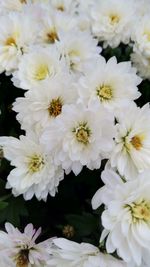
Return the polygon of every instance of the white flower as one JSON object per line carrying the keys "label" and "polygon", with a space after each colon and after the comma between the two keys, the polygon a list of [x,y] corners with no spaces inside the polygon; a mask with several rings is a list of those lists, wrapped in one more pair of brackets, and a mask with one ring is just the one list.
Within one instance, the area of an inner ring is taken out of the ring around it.
{"label": "white flower", "polygon": [[116,47],[121,43],[119,42],[128,43],[130,38],[133,21],[135,14],[135,5],[134,1],[130,0],[125,1],[123,0],[97,0],[99,1],[95,1],[93,8],[91,9],[92,25],[92,29],[93,33],[97,38],[98,36],[99,41],[104,41],[104,48],[108,45],[112,47]]}
{"label": "white flower", "polygon": [[97,40],[96,40],[87,32],[82,32],[78,30],[76,32],[76,29],[73,33],[72,31],[64,33],[60,37],[60,42],[56,43],[59,50],[62,55],[66,60],[67,65],[71,72],[82,72],[83,70],[83,65],[86,61],[94,58],[99,56],[100,51],[101,53],[101,48],[97,46]]}
{"label": "white flower", "polygon": [[34,46],[28,53],[22,56],[20,63],[18,66],[18,70],[13,73],[13,77],[12,80],[14,83],[14,85],[23,89],[31,89],[37,87],[41,87],[46,83],[44,82],[48,82],[57,75],[61,73],[62,71],[65,72],[65,64],[63,64],[59,54],[55,48],[46,48],[36,47]]}
{"label": "white flower", "polygon": [[62,35],[66,33],[65,32],[76,29],[77,28],[77,24],[76,17],[73,16],[65,13],[63,12],[57,12],[50,8],[45,10],[44,9],[43,15],[41,21],[41,26],[39,32],[39,41],[41,44],[48,45],[54,45],[60,40],[61,36],[62,33]]}
{"label": "white flower", "polygon": [[138,172],[141,172],[145,170],[150,168],[150,111],[149,104],[147,104],[141,108],[140,108],[130,104],[129,109],[123,109],[118,112],[117,118],[117,122],[118,122],[116,126],[117,132],[115,139],[115,145],[111,155],[110,154],[110,159],[112,167],[117,167],[119,173],[123,176],[125,175],[127,179],[131,179],[136,176]]}
{"label": "white flower", "polygon": [[37,139],[35,135],[31,134],[28,136],[20,136],[20,140],[13,137],[0,137],[0,144],[2,145],[4,153],[4,157],[10,161],[11,161],[11,165],[15,167],[10,173],[7,178],[6,188],[12,188],[12,193],[16,196],[22,194],[26,200],[31,199],[35,195],[38,200],[46,200],[48,195],[55,196],[59,182],[64,178],[64,174],[62,169],[54,165],[53,159],[51,155],[47,155],[44,150],[42,145],[39,144]]}
{"label": "white flower", "polygon": [[115,258],[109,255],[101,253],[98,248],[88,243],[81,243],[81,244],[62,238],[57,238],[53,240],[54,246],[51,250],[52,250],[52,259],[48,262],[49,266],[62,267],[71,267],[69,266],[76,267],[100,267],[98,266],[107,267],[111,266],[114,267],[125,267],[126,265],[123,261],[115,259]]}
{"label": "white flower", "polygon": [[115,111],[119,108],[130,105],[131,101],[138,98],[141,95],[138,91],[137,85],[142,81],[136,74],[135,69],[131,67],[131,62],[122,62],[117,64],[117,61],[115,57],[110,58],[107,63],[103,57],[101,57],[88,64],[86,64],[84,73],[85,75],[81,77],[78,84],[76,85],[78,89],[79,96],[79,100],[86,105],[93,106],[99,106],[103,105],[107,108]]}
{"label": "white flower", "polygon": [[131,54],[131,60],[134,66],[137,70],[139,75],[144,79],[149,79],[150,81],[150,56],[148,57],[144,56],[142,53],[138,52],[135,52]]}
{"label": "white flower", "polygon": [[55,150],[55,160],[57,164],[62,164],[63,169],[65,169],[67,173],[72,170],[77,175],[81,171],[83,166],[86,166],[90,169],[98,169],[100,166],[102,157],[111,151],[113,144],[114,130],[113,119],[113,115],[108,112],[102,107],[98,110],[91,109],[93,110],[87,109],[80,105],[65,105],[62,110],[62,114],[55,119],[44,131],[42,136],[41,141],[45,146],[45,149],[50,152]]}
{"label": "white flower", "polygon": [[92,205],[94,209],[98,208],[102,203],[105,204],[105,210],[102,214],[102,224],[105,229],[102,234],[101,241],[107,237],[106,245],[106,249],[108,253],[113,253],[116,249],[119,256],[126,262],[132,263],[133,262],[140,266],[142,262],[142,258],[144,261],[150,258],[150,190],[150,186],[149,171],[142,173],[144,174],[137,175],[137,179],[130,181],[125,183],[118,174],[111,170],[105,170],[101,177],[105,185],[97,191],[92,200]]}
{"label": "white flower", "polygon": [[133,27],[133,32],[132,39],[134,42],[134,46],[133,48],[135,52],[139,52],[143,54],[145,56],[150,57],[150,25],[149,16],[145,16],[140,19],[140,23],[139,21],[136,22],[136,26]]}
{"label": "white flower", "polygon": [[22,15],[18,13],[11,13],[9,14],[1,17],[0,20],[0,70],[1,72],[6,70],[7,72],[11,72],[15,70],[17,68],[19,61],[23,54],[24,53],[28,50],[29,45],[33,44],[36,38],[36,32],[37,26],[34,21],[33,19],[31,23],[31,17],[29,17],[25,16],[22,20]]}
{"label": "white flower", "polygon": [[2,231],[0,231],[0,257],[2,256],[4,267],[8,266],[9,267],[31,267],[35,266],[38,267],[47,266],[47,261],[48,261],[50,257],[49,253],[49,249],[52,243],[50,239],[40,243],[36,244],[35,242],[41,232],[41,228],[40,227],[37,231],[34,229],[32,224],[28,224],[24,230],[23,234],[19,230],[9,223],[6,223],[5,226],[7,233]]}
{"label": "white flower", "polygon": [[57,75],[57,77],[51,81],[47,81],[44,86],[40,88],[36,88],[33,90],[29,90],[25,95],[25,97],[17,98],[16,99],[13,105],[13,110],[18,112],[17,119],[21,124],[21,128],[25,130],[34,129],[38,131],[42,130],[46,127],[58,116],[62,113],[62,108],[66,105],[76,102],[77,94],[70,76],[64,74],[62,75]]}

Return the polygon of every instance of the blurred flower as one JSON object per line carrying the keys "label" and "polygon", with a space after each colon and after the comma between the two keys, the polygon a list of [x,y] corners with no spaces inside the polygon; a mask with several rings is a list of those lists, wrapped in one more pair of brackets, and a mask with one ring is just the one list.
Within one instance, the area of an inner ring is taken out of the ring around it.
{"label": "blurred flower", "polygon": [[39,228],[37,232],[34,228],[32,224],[28,224],[24,230],[23,234],[16,228],[12,225],[6,222],[5,226],[7,233],[0,231],[0,253],[2,257],[4,264],[4,266],[15,267],[30,267],[34,266],[38,267],[47,266],[47,262],[50,257],[49,254],[49,249],[51,244],[51,240],[47,240],[43,242],[36,244],[35,242],[41,232],[41,228]]}

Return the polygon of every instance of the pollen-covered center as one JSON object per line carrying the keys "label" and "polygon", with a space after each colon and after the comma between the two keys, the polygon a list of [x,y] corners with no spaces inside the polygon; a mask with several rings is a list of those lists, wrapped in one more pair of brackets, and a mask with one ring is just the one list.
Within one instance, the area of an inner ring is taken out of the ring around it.
{"label": "pollen-covered center", "polygon": [[111,100],[113,96],[112,91],[112,87],[108,85],[102,85],[98,87],[96,91],[97,95],[100,99],[102,101],[107,101]]}
{"label": "pollen-covered center", "polygon": [[27,1],[25,0],[21,0],[19,1],[23,4],[27,4]]}
{"label": "pollen-covered center", "polygon": [[49,74],[49,70],[47,65],[46,64],[42,64],[38,66],[34,73],[34,75],[33,75],[35,80],[42,80],[46,79],[46,78]]}
{"label": "pollen-covered center", "polygon": [[140,150],[141,149],[143,145],[142,144],[142,137],[137,135],[133,137],[132,137],[131,141],[130,141],[132,145],[136,150]]}
{"label": "pollen-covered center", "polygon": [[62,109],[63,103],[60,97],[59,97],[55,99],[51,99],[53,100],[50,102],[49,108],[48,106],[49,115],[53,117],[56,117],[61,113]]}
{"label": "pollen-covered center", "polygon": [[114,25],[115,24],[117,24],[120,20],[120,19],[119,15],[115,14],[111,14],[109,15],[110,23]]}
{"label": "pollen-covered center", "polygon": [[57,41],[59,41],[58,33],[57,32],[55,28],[52,29],[47,33],[46,38],[46,42],[52,44],[53,44]]}
{"label": "pollen-covered center", "polygon": [[16,46],[16,41],[14,37],[8,37],[6,41],[5,40],[5,45],[8,46],[15,46],[16,48],[17,44]]}
{"label": "pollen-covered center", "polygon": [[87,145],[89,142],[89,138],[91,135],[91,131],[87,124],[87,122],[83,123],[80,123],[79,126],[73,129],[73,134],[74,132],[77,141],[84,144],[85,145]]}
{"label": "pollen-covered center", "polygon": [[31,174],[38,172],[42,170],[45,164],[44,159],[41,155],[35,154],[29,158],[28,165],[28,169]]}
{"label": "pollen-covered center", "polygon": [[63,5],[62,3],[62,5],[58,5],[57,8],[57,10],[64,12],[65,11],[65,7]]}
{"label": "pollen-covered center", "polygon": [[29,261],[29,250],[27,249],[23,249],[25,250],[20,250],[20,251],[16,257],[15,259],[16,263],[16,267],[28,267]]}
{"label": "pollen-covered center", "polygon": [[139,221],[141,221],[150,222],[150,202],[145,200],[141,200],[143,201],[135,202],[127,206],[130,210],[132,217],[133,222],[135,223]]}

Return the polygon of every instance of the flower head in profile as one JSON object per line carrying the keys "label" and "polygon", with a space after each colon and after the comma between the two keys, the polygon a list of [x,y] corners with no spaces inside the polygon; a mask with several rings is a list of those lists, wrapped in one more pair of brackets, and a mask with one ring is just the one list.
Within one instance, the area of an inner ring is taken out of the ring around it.
{"label": "flower head in profile", "polygon": [[59,267],[71,267],[69,266],[78,267],[100,267],[98,266],[109,267],[110,265],[113,267],[126,267],[126,265],[123,261],[116,259],[113,257],[109,255],[101,253],[97,247],[91,244],[87,243],[79,243],[81,244],[62,238],[57,238],[53,240],[53,245],[51,251],[51,259],[48,263],[50,267],[52,266]]}
{"label": "flower head in profile", "polygon": [[104,170],[101,177],[105,185],[97,191],[92,200],[92,205],[94,209],[98,208],[101,204],[105,204],[105,209],[102,214],[102,223],[104,230],[101,237],[101,241],[107,237],[106,244],[106,249],[108,253],[113,253],[116,249],[118,254],[125,262],[132,263],[131,266],[137,265],[138,266],[143,266],[142,263],[144,261],[150,262],[150,193],[150,181],[149,170],[137,176],[137,178],[133,180],[125,182],[117,173],[110,169],[108,170]]}
{"label": "flower head in profile", "polygon": [[141,108],[137,107],[135,104],[131,104],[128,109],[124,109],[120,110],[116,116],[117,121],[116,128],[117,131],[115,139],[115,145],[111,155],[110,156],[111,166],[117,168],[120,174],[128,179],[133,179],[138,173],[150,168],[150,113],[150,109],[149,104],[147,104]]}
{"label": "flower head in profile", "polygon": [[35,267],[47,266],[47,262],[50,256],[49,255],[49,249],[51,245],[51,241],[49,240],[36,244],[36,240],[40,234],[41,233],[41,229],[40,227],[37,231],[34,229],[32,224],[28,224],[25,228],[23,233],[22,234],[19,230],[9,223],[6,223],[5,226],[7,233],[2,231],[0,231],[0,258],[2,254],[2,257],[3,261],[5,265],[5,266],[20,267],[30,267],[37,266]]}

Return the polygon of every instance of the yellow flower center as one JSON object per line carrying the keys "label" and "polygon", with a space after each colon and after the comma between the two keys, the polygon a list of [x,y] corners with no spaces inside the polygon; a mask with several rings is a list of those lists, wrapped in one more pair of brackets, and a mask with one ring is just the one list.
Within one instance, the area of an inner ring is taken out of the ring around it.
{"label": "yellow flower center", "polygon": [[78,127],[73,129],[73,133],[75,133],[76,140],[79,142],[85,144],[83,145],[87,145],[89,142],[89,138],[91,134],[91,131],[87,125],[87,123],[80,123]]}
{"label": "yellow flower center", "polygon": [[150,30],[146,30],[144,33],[144,35],[146,35],[148,41],[150,42]]}
{"label": "yellow flower center", "polygon": [[41,64],[36,70],[34,74],[34,79],[37,80],[44,80],[49,74],[49,70],[47,65],[43,64]]}
{"label": "yellow flower center", "polygon": [[130,209],[130,210],[132,217],[133,222],[135,223],[139,221],[141,221],[150,222],[150,202],[146,201],[147,200],[143,200],[141,201],[140,201],[136,203],[136,202],[126,206]]}
{"label": "yellow flower center", "polygon": [[31,174],[41,171],[43,168],[45,163],[43,157],[40,155],[34,154],[36,155],[31,156],[29,159],[28,165],[28,169]]}
{"label": "yellow flower center", "polygon": [[132,145],[136,150],[140,150],[142,147],[142,137],[137,135],[133,137],[132,137],[131,141],[130,141]]}
{"label": "yellow flower center", "polygon": [[103,85],[99,87],[98,87],[96,91],[97,92],[97,96],[99,97],[101,101],[106,101],[111,100],[113,96],[112,93],[112,87],[108,85]]}
{"label": "yellow flower center", "polygon": [[120,20],[120,19],[119,15],[115,14],[110,14],[109,16],[111,24],[114,24],[112,25],[117,24]]}
{"label": "yellow flower center", "polygon": [[52,99],[52,101],[51,101],[48,109],[50,116],[55,117],[56,117],[61,113],[63,104],[61,98],[56,98],[58,99]]}
{"label": "yellow flower center", "polygon": [[28,267],[29,260],[28,255],[29,257],[29,250],[27,249],[23,249],[25,250],[21,250],[18,255],[17,255],[15,259],[16,263],[16,267]]}
{"label": "yellow flower center", "polygon": [[20,1],[23,5],[24,3],[27,4],[27,1],[25,0],[20,0]]}
{"label": "yellow flower center", "polygon": [[12,37],[8,37],[5,43],[6,46],[18,46],[16,44],[16,40]]}
{"label": "yellow flower center", "polygon": [[57,10],[62,11],[62,12],[66,10],[65,9],[63,5],[59,5],[58,7],[57,5]]}
{"label": "yellow flower center", "polygon": [[56,42],[57,41],[59,41],[59,39],[56,29],[55,28],[53,29],[47,33],[46,38],[46,42],[52,44]]}

